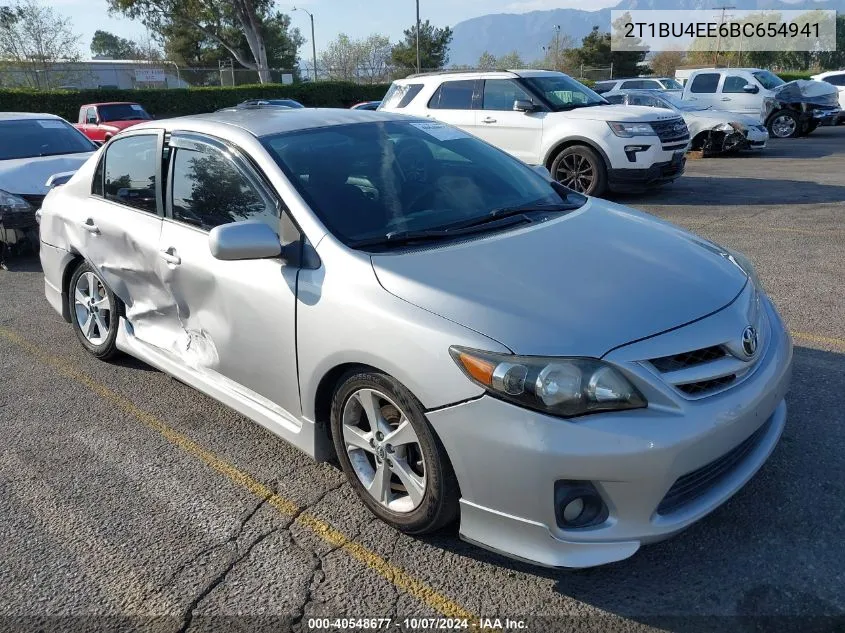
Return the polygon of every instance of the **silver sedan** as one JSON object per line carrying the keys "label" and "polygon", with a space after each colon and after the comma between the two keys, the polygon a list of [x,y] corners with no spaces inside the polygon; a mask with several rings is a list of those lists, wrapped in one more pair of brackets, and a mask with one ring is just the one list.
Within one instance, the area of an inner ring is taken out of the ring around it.
{"label": "silver sedan", "polygon": [[742,487],[764,463],[784,430],[793,343],[748,259],[633,209],[574,193],[489,145],[442,123],[375,111],[257,109],[225,112],[140,125],[114,138],[44,202],[41,224],[41,253],[47,299],[72,326],[82,346],[104,360],[122,351],[145,361],[237,410],[318,460],[337,458],[356,492],[374,514],[402,531],[422,535],[459,520],[463,539],[542,565],[585,567],[627,558],[643,544],[673,535],[712,511]]}

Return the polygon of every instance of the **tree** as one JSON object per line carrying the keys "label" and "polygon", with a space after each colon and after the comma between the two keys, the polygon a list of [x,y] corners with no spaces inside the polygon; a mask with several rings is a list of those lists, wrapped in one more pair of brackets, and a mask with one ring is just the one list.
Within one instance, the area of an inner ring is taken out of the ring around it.
{"label": "tree", "polygon": [[660,51],[653,55],[649,63],[650,67],[655,75],[666,77],[674,77],[675,71],[682,65],[684,58],[684,53],[679,51]]}
{"label": "tree", "polygon": [[[612,68],[613,75],[619,77],[642,75],[643,69],[638,65],[645,59],[648,49],[640,44],[639,40],[625,44],[626,50],[612,50],[612,37],[609,32],[601,33],[598,26],[594,26],[590,34],[583,38],[581,48],[575,50],[575,58],[582,66],[591,67]],[[621,24],[627,19],[623,16],[615,21],[613,26],[617,31],[621,30]],[[630,16],[628,15],[627,21],[630,21]]]}
{"label": "tree", "polygon": [[0,58],[20,72],[20,81],[16,82],[38,88],[48,87],[53,83],[60,83],[64,80],[56,76],[55,63],[61,61],[75,61],[79,59],[78,43],[80,38],[71,30],[71,20],[60,15],[51,7],[38,4],[35,0],[17,0],[14,5],[0,7]]}
{"label": "tree", "polygon": [[518,52],[514,50],[510,53],[501,57],[496,60],[495,67],[498,70],[506,70],[523,68],[525,64]]}
{"label": "tree", "polygon": [[161,54],[151,41],[143,43],[121,37],[105,31],[97,30],[94,34],[90,47],[93,56],[121,60],[160,60]]}
{"label": "tree", "polygon": [[373,34],[358,43],[360,62],[360,73],[372,83],[387,80],[390,68],[392,45],[388,36],[377,34]]}
{"label": "tree", "polygon": [[575,40],[570,34],[562,33],[558,30],[554,37],[544,49],[545,56],[540,65],[541,67],[571,74],[576,70],[577,64],[574,57]]}
{"label": "tree", "polygon": [[356,72],[359,62],[359,53],[355,42],[347,35],[342,33],[321,52],[319,60],[325,74],[329,79],[350,80],[355,77]]}
{"label": "tree", "polygon": [[484,51],[480,57],[476,65],[477,69],[482,70],[492,70],[496,68],[497,64],[497,58],[493,55],[487,51]]}
{"label": "tree", "polygon": [[[270,66],[271,52],[283,50],[296,61],[296,52],[303,41],[297,29],[290,30],[290,17],[273,10],[273,0],[107,0],[110,10],[141,21],[165,43],[165,49],[171,51],[175,48],[170,39],[177,38],[180,46],[191,55],[206,52],[210,49],[221,48],[242,66],[257,71],[260,83],[270,82]],[[192,39],[197,45],[192,47]]]}
{"label": "tree", "polygon": [[[421,69],[430,70],[439,69],[445,66],[449,61],[448,50],[453,34],[450,27],[436,28],[427,20],[420,24],[419,44]],[[397,67],[407,70],[416,69],[417,33],[416,25],[404,31],[404,41],[395,44],[392,50],[392,61]]]}

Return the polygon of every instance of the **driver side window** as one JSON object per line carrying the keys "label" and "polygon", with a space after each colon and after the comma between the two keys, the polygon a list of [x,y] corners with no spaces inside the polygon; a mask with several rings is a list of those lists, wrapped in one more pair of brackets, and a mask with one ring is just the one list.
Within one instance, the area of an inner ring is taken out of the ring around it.
{"label": "driver side window", "polygon": [[181,147],[173,147],[171,200],[173,219],[205,230],[209,230],[220,225],[246,220],[256,220],[266,223],[277,232],[279,228],[279,218],[275,204],[264,195],[251,177],[247,175],[231,160],[216,149],[198,145],[203,151]]}
{"label": "driver side window", "polygon": [[727,76],[724,81],[722,92],[725,93],[744,93],[743,87],[750,83],[747,79],[737,76]]}
{"label": "driver side window", "polygon": [[507,79],[489,79],[484,82],[483,101],[482,109],[486,110],[507,111],[513,111],[514,102],[518,100],[533,101],[532,97],[521,87],[514,81]]}

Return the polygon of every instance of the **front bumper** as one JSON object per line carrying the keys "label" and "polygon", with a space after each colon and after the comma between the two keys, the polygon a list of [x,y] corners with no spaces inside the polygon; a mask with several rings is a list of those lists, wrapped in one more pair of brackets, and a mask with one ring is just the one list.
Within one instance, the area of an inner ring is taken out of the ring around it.
{"label": "front bumper", "polygon": [[647,168],[612,168],[608,170],[608,185],[611,190],[619,192],[633,192],[642,191],[652,187],[674,181],[684,173],[686,163],[685,150],[681,149],[673,153],[672,160],[655,163]]}
{"label": "front bumper", "polygon": [[[753,374],[733,388],[705,398],[682,402],[680,409],[652,400],[648,409],[586,416],[570,422],[514,406],[488,396],[427,414],[450,456],[461,488],[461,534],[463,539],[514,557],[545,566],[588,567],[628,558],[642,545],[670,537],[711,512],[739,490],[766,461],[782,433],[786,417],[785,395],[791,378],[792,342],[774,310],[767,301],[772,337]],[[588,481],[595,487],[610,511],[606,520],[597,526],[565,530],[558,526],[554,505],[554,485],[559,480]],[[662,514],[656,511],[677,479],[711,464],[730,453],[758,431],[753,443],[721,478],[691,501]]]}

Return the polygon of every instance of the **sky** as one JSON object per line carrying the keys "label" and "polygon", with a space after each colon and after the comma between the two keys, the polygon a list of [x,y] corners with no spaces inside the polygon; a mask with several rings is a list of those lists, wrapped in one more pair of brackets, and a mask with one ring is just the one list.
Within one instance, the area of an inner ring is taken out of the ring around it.
{"label": "sky", "polygon": [[[307,41],[301,50],[301,56],[308,57],[310,50],[310,20],[304,11],[289,12],[297,5],[314,14],[316,40],[318,53],[342,31],[353,38],[361,38],[373,33],[388,34],[394,42],[401,39],[403,31],[415,23],[415,0],[277,0],[276,5],[278,9],[291,15],[293,26],[298,27]],[[420,20],[428,19],[436,26],[453,26],[462,20],[492,13],[520,13],[558,8],[579,8],[587,10],[596,10],[618,4],[618,0],[420,0]],[[146,36],[144,27],[139,23],[120,17],[109,17],[105,0],[49,0],[49,4],[59,12],[72,19],[74,31],[81,36],[80,51],[85,58],[90,57],[90,43],[94,33],[98,29],[112,32],[122,37],[143,40]]]}

